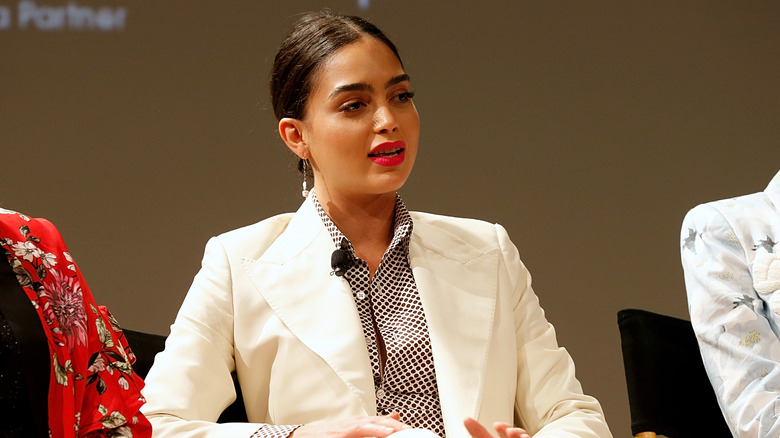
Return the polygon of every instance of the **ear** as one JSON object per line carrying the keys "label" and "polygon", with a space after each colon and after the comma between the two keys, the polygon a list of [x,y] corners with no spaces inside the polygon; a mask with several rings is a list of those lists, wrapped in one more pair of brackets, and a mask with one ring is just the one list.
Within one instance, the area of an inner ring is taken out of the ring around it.
{"label": "ear", "polygon": [[292,118],[282,118],[278,123],[279,133],[282,139],[291,151],[300,158],[304,159],[308,158],[309,154],[308,147],[304,139],[304,134],[305,124],[300,120]]}

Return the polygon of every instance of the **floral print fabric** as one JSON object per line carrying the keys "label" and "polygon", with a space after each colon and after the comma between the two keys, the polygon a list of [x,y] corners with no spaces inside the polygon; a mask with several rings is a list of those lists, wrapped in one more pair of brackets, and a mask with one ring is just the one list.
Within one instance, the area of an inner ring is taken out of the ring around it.
{"label": "floral print fabric", "polygon": [[684,220],[681,237],[681,251],[691,319],[699,344],[704,364],[724,415],[734,435],[740,437],[780,437],[780,243],[780,172],[763,192],[701,205],[690,211]]}
{"label": "floral print fabric", "polygon": [[139,410],[144,401],[140,392],[144,381],[133,372],[131,365],[135,359],[115,319],[103,306],[97,306],[82,275],[53,224],[43,219],[34,219],[10,210],[0,209],[0,245],[18,280],[40,317],[48,342],[51,361],[51,376],[40,376],[49,380],[48,412],[50,436],[54,438],[65,437],[151,437],[151,426]]}

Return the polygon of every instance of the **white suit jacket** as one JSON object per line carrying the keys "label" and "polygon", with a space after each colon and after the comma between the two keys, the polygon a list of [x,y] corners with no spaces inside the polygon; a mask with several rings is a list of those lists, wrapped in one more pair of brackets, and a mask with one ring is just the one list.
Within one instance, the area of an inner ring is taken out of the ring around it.
{"label": "white suit jacket", "polygon": [[[151,419],[156,437],[249,437],[264,424],[298,424],[376,413],[376,401],[366,343],[350,287],[344,279],[331,275],[330,258],[334,244],[309,198],[295,214],[285,214],[212,238],[206,246],[202,267],[184,301],[162,353],[158,355],[146,381],[144,413]],[[410,245],[410,259],[429,329],[444,421],[448,437],[468,437],[461,421],[471,415],[491,430],[494,420],[514,423],[541,437],[610,437],[600,405],[594,398],[582,394],[569,354],[557,345],[553,328],[545,319],[517,251],[502,227],[483,222],[413,212],[414,230]],[[235,400],[231,371],[237,372],[250,424],[213,424],[223,409]]]}
{"label": "white suit jacket", "polygon": [[682,226],[681,251],[691,318],[706,369],[725,417],[734,435],[741,437],[772,437],[780,435],[780,321],[780,230],[780,172],[763,192],[699,205],[688,213]]}

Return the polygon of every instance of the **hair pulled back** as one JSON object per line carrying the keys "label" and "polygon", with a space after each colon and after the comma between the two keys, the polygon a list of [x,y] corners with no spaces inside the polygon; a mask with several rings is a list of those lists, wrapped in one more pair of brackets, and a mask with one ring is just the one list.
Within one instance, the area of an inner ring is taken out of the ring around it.
{"label": "hair pulled back", "polygon": [[366,36],[375,38],[385,43],[401,62],[396,46],[377,27],[360,17],[335,14],[329,11],[305,13],[292,26],[276,54],[270,78],[271,103],[277,120],[287,117],[298,119],[304,119],[306,103],[311,92],[313,81],[319,67],[328,57],[341,48]]}

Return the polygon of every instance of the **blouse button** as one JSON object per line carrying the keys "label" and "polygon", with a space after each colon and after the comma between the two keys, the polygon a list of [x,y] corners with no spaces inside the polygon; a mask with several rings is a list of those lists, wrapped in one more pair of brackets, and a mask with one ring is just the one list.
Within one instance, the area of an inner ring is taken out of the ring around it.
{"label": "blouse button", "polygon": [[376,395],[378,399],[383,399],[385,395],[385,390],[381,388],[377,390]]}
{"label": "blouse button", "polygon": [[366,296],[365,292],[361,291],[356,294],[356,295],[359,300],[361,300],[365,299]]}

